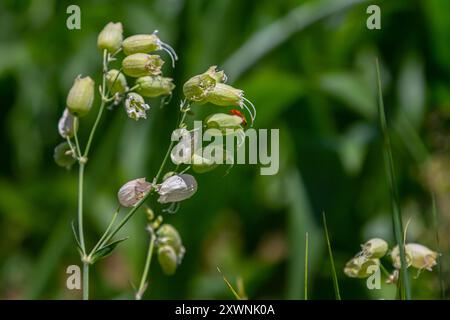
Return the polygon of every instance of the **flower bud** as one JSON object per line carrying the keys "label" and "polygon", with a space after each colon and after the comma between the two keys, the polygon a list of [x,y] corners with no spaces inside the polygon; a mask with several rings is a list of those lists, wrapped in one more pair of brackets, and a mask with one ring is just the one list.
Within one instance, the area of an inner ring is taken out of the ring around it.
{"label": "flower bud", "polygon": [[150,105],[146,104],[144,98],[138,94],[133,92],[132,92],[130,93],[129,93],[125,102],[125,106],[128,117],[137,121],[141,118],[146,119],[147,115],[146,116],[146,111],[150,109]]}
{"label": "flower bud", "polygon": [[136,80],[136,85],[140,86],[135,90],[144,97],[155,97],[163,95],[169,95],[176,86],[172,83],[172,79],[170,78],[159,76],[144,76],[146,77],[141,77]]}
{"label": "flower bud", "polygon": [[158,261],[163,271],[166,275],[173,275],[175,272],[178,265],[178,261],[177,256],[174,249],[170,246],[161,246],[158,250]]}
{"label": "flower bud", "polygon": [[73,85],[69,92],[66,102],[69,111],[73,116],[81,117],[87,114],[91,108],[93,103],[94,97],[94,81],[88,76],[83,78],[79,75],[75,80]]}
{"label": "flower bud", "polygon": [[347,263],[344,269],[344,273],[349,277],[354,278],[366,278],[373,274],[376,270],[377,267],[378,269],[380,264],[379,259],[369,259],[363,255],[355,257],[348,262]]}
{"label": "flower bud", "polygon": [[217,113],[208,117],[205,122],[208,129],[218,129],[223,134],[232,132],[237,129],[242,129],[243,120],[240,116],[227,114],[223,113]]}
{"label": "flower bud", "polygon": [[123,34],[123,28],[121,22],[115,23],[109,22],[98,35],[97,44],[98,48],[102,49],[106,49],[109,53],[113,53],[117,51],[121,46],[123,37],[122,32]]}
{"label": "flower bud", "polygon": [[212,103],[216,105],[223,106],[242,106],[244,102],[243,99],[243,91],[235,88],[229,85],[222,83],[217,83],[213,90],[209,94],[207,100]]}
{"label": "flower bud", "polygon": [[164,225],[160,226],[156,232],[156,234],[158,238],[158,243],[165,245],[171,246],[175,251],[178,257],[178,255],[183,252],[182,247],[182,241],[180,236],[178,232],[172,225],[168,224],[162,224]]}
{"label": "flower bud", "polygon": [[151,75],[159,75],[161,72],[161,68],[164,62],[159,55],[150,55],[142,53],[137,53],[128,56],[124,58],[122,62],[123,72],[127,75],[133,77],[141,77]]}
{"label": "flower bud", "polygon": [[159,37],[155,34],[139,34],[128,37],[124,40],[122,44],[123,50],[126,55],[129,55],[137,53],[147,53],[155,51],[161,49]]}
{"label": "flower bud", "polygon": [[123,185],[118,192],[118,199],[121,205],[125,207],[132,207],[136,205],[141,199],[145,197],[147,193],[151,190],[152,184],[146,181],[145,178],[139,178],[130,181]]}
{"label": "flower bud", "polygon": [[368,258],[382,258],[386,253],[388,249],[388,245],[387,242],[382,239],[378,238],[375,238],[368,241],[364,244],[363,243],[362,248],[364,255]]}
{"label": "flower bud", "polygon": [[110,69],[106,74],[106,82],[107,86],[110,91],[111,94],[120,93],[121,93],[125,92],[128,88],[127,86],[127,82],[125,76],[120,71],[115,69]]}
{"label": "flower bud", "polygon": [[74,115],[70,114],[67,108],[65,108],[63,114],[60,119],[58,123],[58,131],[62,138],[72,138],[77,129],[75,126]]}
{"label": "flower bud", "polygon": [[196,181],[194,177],[188,174],[182,174],[180,175],[175,175],[170,177],[164,181],[158,187],[158,192],[160,196],[158,202],[162,203],[166,203],[177,202],[190,198],[197,190],[197,185]]}
{"label": "flower bud", "polygon": [[68,143],[66,142],[61,142],[54,150],[54,154],[53,156],[55,161],[57,165],[68,169],[76,162],[76,160],[70,147]]}
{"label": "flower bud", "polygon": [[[407,261],[408,266],[411,266],[420,270],[425,269],[432,272],[432,268],[437,264],[437,258],[439,254],[420,244],[411,243],[405,245],[405,250]],[[391,257],[396,268],[400,270],[401,264],[399,250],[398,245],[391,251]]]}

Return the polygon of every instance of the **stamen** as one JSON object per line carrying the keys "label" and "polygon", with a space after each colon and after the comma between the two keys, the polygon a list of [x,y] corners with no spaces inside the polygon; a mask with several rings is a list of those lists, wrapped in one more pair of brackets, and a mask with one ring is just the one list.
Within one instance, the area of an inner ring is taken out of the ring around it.
{"label": "stamen", "polygon": [[178,57],[174,49],[169,45],[161,41],[160,40],[160,45],[163,51],[167,52],[171,58],[172,62],[172,63],[173,68],[175,65],[175,61],[179,60],[178,59]]}
{"label": "stamen", "polygon": [[256,118],[256,116],[257,112],[255,107],[253,103],[249,100],[244,97],[242,97],[244,101],[246,101],[249,105],[250,103],[250,105],[254,111],[253,118],[253,122]]}

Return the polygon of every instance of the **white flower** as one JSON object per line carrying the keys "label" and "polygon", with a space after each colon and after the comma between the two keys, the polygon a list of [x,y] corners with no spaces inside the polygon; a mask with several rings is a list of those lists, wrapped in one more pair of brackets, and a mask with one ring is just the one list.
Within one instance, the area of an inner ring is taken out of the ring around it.
{"label": "white flower", "polygon": [[74,116],[69,112],[67,108],[65,108],[63,114],[60,119],[58,123],[58,131],[62,138],[69,138],[73,136],[76,130],[74,120]]}
{"label": "white flower", "polygon": [[387,242],[382,239],[378,238],[373,238],[361,246],[363,254],[367,256],[369,258],[382,258],[386,253],[388,249],[388,245]]}
{"label": "white flower", "polygon": [[180,175],[175,175],[168,178],[160,184],[157,190],[160,196],[158,202],[162,203],[166,203],[177,202],[190,198],[197,190],[197,183],[194,177],[188,174],[182,174]]}
{"label": "white flower", "polygon": [[146,119],[147,117],[146,112],[150,109],[149,105],[145,103],[145,101],[143,97],[136,93],[132,92],[133,93],[129,93],[125,102],[125,106],[127,114],[131,119],[138,120],[141,118]]}
{"label": "white flower", "polygon": [[[437,258],[439,254],[420,244],[412,243],[408,243],[405,247],[406,260],[408,267],[411,266],[420,270],[425,269],[432,272],[432,268],[437,264]],[[391,257],[395,268],[400,269],[401,265],[399,250],[398,245],[391,251]]]}
{"label": "white flower", "polygon": [[140,179],[135,179],[128,182],[122,186],[118,192],[118,199],[121,205],[125,207],[132,207],[136,205],[152,188],[152,184],[146,181],[145,178],[138,178]]}

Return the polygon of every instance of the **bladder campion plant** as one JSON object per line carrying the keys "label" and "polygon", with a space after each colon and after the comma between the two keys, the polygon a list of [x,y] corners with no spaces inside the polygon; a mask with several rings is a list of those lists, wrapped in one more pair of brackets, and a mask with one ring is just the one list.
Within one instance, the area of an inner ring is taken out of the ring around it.
{"label": "bladder campion plant", "polygon": [[[97,47],[102,51],[102,79],[99,87],[100,103],[95,120],[83,149],[78,136],[82,118],[88,115],[93,107],[95,92],[95,81],[89,76],[77,76],[68,94],[65,108],[58,124],[58,132],[65,141],[55,147],[54,158],[57,164],[68,169],[74,164],[78,163],[78,203],[77,224],[71,224],[83,266],[83,299],[89,299],[89,267],[110,254],[118,244],[127,238],[115,240],[114,237],[136,212],[139,208],[144,207],[148,222],[146,229],[149,235],[149,243],[144,268],[140,282],[135,294],[135,299],[141,299],[147,287],[146,281],[154,253],[164,273],[170,275],[174,273],[181,262],[185,252],[181,237],[177,230],[171,225],[163,223],[162,215],[155,216],[152,209],[144,203],[153,194],[159,194],[158,203],[169,204],[165,211],[177,212],[180,202],[191,197],[197,190],[197,183],[194,176],[186,173],[192,169],[196,174],[210,171],[219,166],[213,160],[201,157],[195,152],[198,147],[193,128],[190,130],[185,122],[188,112],[192,113],[192,107],[208,103],[221,107],[221,112],[208,116],[207,126],[213,126],[225,135],[232,127],[237,135],[242,135],[247,123],[245,116],[238,110],[232,108],[227,115],[225,107],[238,107],[249,112],[252,124],[256,115],[256,110],[252,103],[244,97],[244,92],[225,83],[227,79],[225,73],[212,66],[205,72],[189,79],[183,86],[184,98],[179,104],[180,120],[173,133],[183,137],[176,147],[172,139],[157,173],[148,181],[144,178],[135,178],[124,184],[118,192],[117,196],[119,204],[102,236],[90,250],[86,244],[83,223],[83,202],[84,172],[89,159],[91,145],[99,123],[105,110],[117,110],[108,107],[123,105],[128,117],[134,120],[147,119],[151,107],[144,99],[158,97],[164,99],[171,96],[175,86],[172,79],[162,75],[163,60],[159,53],[163,51],[169,55],[173,67],[178,58],[174,50],[160,39],[157,33],[134,35],[123,40],[123,28],[121,23],[109,22],[98,35]],[[175,170],[165,172],[169,157],[176,166]],[[129,209],[124,217],[117,221],[121,208]],[[224,157],[229,156],[223,147],[221,153]],[[121,67],[109,68],[112,64],[119,64]],[[181,161],[176,154],[182,154]],[[124,53],[124,59],[118,57]]]}

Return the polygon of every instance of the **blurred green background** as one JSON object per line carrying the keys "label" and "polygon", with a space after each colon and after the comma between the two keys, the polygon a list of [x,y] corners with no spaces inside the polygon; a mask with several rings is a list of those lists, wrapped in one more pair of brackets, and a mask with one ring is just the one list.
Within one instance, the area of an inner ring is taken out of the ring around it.
{"label": "blurred green background", "polygon": [[[96,36],[108,21],[123,22],[125,36],[159,30],[160,37],[175,48],[180,58],[174,70],[166,63],[164,73],[174,78],[177,88],[171,104],[161,109],[155,100],[148,120],[135,122],[127,118],[122,108],[107,112],[100,125],[87,167],[85,219],[88,247],[92,246],[106,226],[116,205],[116,192],[125,181],[144,176],[150,179],[155,175],[168,144],[171,131],[175,125],[180,90],[184,81],[216,64],[228,74],[232,84],[243,89],[259,110],[255,128],[280,128],[280,172],[274,176],[260,176],[258,166],[237,165],[227,176],[224,167],[196,177],[200,188],[195,196],[184,202],[176,215],[164,215],[164,220],[178,227],[187,251],[183,262],[174,277],[164,276],[156,262],[152,265],[146,298],[233,298],[216,269],[217,265],[233,284],[241,276],[249,298],[303,299],[304,245],[305,231],[310,235],[309,299],[334,299],[329,262],[322,229],[321,213],[326,212],[343,299],[395,298],[395,288],[383,283],[381,290],[367,290],[364,281],[345,277],[342,268],[368,237],[379,236],[394,244],[391,220],[391,200],[387,186],[376,106],[375,57],[379,57],[382,69],[384,95],[391,133],[404,221],[411,219],[407,241],[420,242],[437,251],[435,222],[432,216],[433,194],[436,202],[445,297],[449,296],[447,263],[450,244],[450,18],[450,2],[445,0],[341,1],[264,0],[252,1],[224,0],[80,1],[82,30],[68,30],[66,9],[73,1],[30,0],[26,1],[0,0],[0,7],[0,166],[0,299],[79,299],[82,292],[66,290],[66,266],[80,263],[69,224],[76,216],[76,165],[68,172],[53,163],[53,149],[61,139],[57,132],[57,122],[65,106],[66,95],[76,75],[90,75],[100,84],[101,53],[96,48]],[[131,236],[111,256],[95,265],[91,272],[91,298],[133,298],[130,282],[138,284],[146,252],[145,214],[141,209],[121,234]],[[411,281],[415,299],[440,298],[439,276],[436,268]],[[368,30],[366,8],[370,3],[381,6],[382,30]],[[96,112],[92,112],[81,124],[80,139],[84,145]],[[149,204],[160,214],[162,209],[153,198]],[[195,112],[196,119],[206,114]]]}

